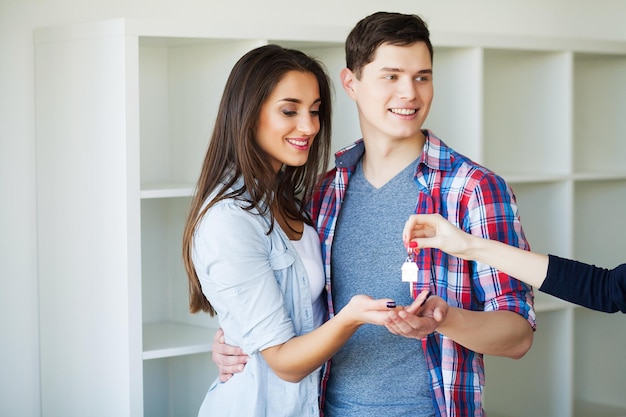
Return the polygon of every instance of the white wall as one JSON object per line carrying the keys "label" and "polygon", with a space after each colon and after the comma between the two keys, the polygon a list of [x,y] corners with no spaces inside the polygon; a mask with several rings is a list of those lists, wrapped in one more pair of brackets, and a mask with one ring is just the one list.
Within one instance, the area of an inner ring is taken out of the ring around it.
{"label": "white wall", "polygon": [[420,13],[429,23],[432,31],[521,34],[525,35],[604,39],[626,41],[626,2],[619,0],[597,0],[593,2],[578,0],[385,0],[341,0],[326,0],[292,3],[277,0],[228,2],[208,0],[0,0],[0,283],[0,416],[40,416],[38,353],[38,296],[36,234],[36,208],[33,56],[32,31],[37,27],[80,21],[116,17],[199,19],[215,17],[230,19],[234,25],[251,25],[260,18],[278,24],[283,21],[327,24],[351,27],[359,18],[378,10]]}

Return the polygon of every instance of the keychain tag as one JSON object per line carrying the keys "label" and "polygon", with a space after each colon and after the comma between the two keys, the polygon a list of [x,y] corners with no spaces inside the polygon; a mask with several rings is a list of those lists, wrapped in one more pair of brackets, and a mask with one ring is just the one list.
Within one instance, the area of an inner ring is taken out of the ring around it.
{"label": "keychain tag", "polygon": [[407,257],[401,269],[402,271],[402,281],[405,282],[416,283],[418,280],[418,268],[417,264],[413,260],[414,250],[417,246],[416,242],[411,242],[407,250]]}
{"label": "keychain tag", "polygon": [[403,264],[401,269],[402,271],[402,282],[418,282],[418,268],[416,263],[411,260],[409,255]]}

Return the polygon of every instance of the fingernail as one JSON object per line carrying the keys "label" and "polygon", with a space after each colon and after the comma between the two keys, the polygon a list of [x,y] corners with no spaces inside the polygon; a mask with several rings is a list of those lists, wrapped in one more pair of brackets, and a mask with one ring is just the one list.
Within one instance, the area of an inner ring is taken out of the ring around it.
{"label": "fingernail", "polygon": [[414,241],[412,241],[409,243],[409,247],[413,248],[417,248],[418,247],[418,243]]}
{"label": "fingernail", "polygon": [[395,301],[391,301],[386,303],[387,308],[394,308],[396,307],[396,303]]}

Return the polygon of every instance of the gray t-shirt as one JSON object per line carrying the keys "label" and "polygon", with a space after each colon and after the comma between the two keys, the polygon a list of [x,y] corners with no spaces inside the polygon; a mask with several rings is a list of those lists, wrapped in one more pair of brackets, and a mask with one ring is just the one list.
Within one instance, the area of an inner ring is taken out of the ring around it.
{"label": "gray t-shirt", "polygon": [[[409,215],[414,213],[419,189],[413,178],[417,160],[379,189],[374,188],[364,177],[360,161],[351,179],[338,219],[332,250],[332,290],[336,312],[343,308],[354,294],[366,294],[376,298],[390,297],[399,305],[408,305],[413,301],[409,289],[409,283],[401,281],[401,267],[407,256],[401,237],[403,226]],[[327,417],[362,417],[435,416],[427,366],[420,340],[393,335],[384,326],[364,325],[333,358],[327,388],[324,412]]]}

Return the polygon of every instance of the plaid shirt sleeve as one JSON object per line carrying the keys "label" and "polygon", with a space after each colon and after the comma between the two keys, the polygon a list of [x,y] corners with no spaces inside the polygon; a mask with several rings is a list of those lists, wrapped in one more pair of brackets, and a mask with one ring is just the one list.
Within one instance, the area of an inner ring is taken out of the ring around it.
{"label": "plaid shirt sleeve", "polygon": [[[464,217],[462,227],[468,232],[488,239],[497,240],[526,250],[530,249],[523,232],[513,192],[503,179],[494,175],[484,175],[479,182],[467,206],[467,212]],[[533,329],[536,325],[533,307],[533,296],[532,289],[526,284],[482,263],[472,262],[474,286],[480,289],[478,293],[479,301],[484,307],[483,311],[507,310],[515,312],[525,317]]]}
{"label": "plaid shirt sleeve", "polygon": [[[467,232],[527,249],[528,247],[519,219],[518,210],[513,193],[503,179],[452,150],[430,133],[416,177],[421,190],[417,200],[416,213],[438,213]],[[429,288],[453,306],[469,310],[484,311],[506,310],[515,312],[526,318],[531,327],[535,329],[535,318],[532,289],[523,283],[486,265],[454,257],[435,249],[423,249],[415,260],[420,268],[419,282],[415,289],[416,293],[422,289]],[[438,415],[450,417],[484,416],[482,401],[484,386],[484,367],[482,355],[467,349],[441,334],[434,333],[422,340],[430,372]]]}

